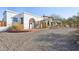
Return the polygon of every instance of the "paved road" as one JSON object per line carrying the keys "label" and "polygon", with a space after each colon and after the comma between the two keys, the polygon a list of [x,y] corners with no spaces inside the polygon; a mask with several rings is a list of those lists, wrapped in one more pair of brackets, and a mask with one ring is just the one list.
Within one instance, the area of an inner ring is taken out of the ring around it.
{"label": "paved road", "polygon": [[27,50],[32,51],[75,51],[79,50],[79,45],[75,44],[74,39],[75,39],[73,35],[72,34],[73,31],[77,29],[71,28],[61,28],[59,29],[51,29],[41,30],[37,32],[30,32],[16,33],[5,33],[7,32],[3,33],[0,33],[0,50],[3,50],[16,51],[14,50],[19,51],[29,51]]}

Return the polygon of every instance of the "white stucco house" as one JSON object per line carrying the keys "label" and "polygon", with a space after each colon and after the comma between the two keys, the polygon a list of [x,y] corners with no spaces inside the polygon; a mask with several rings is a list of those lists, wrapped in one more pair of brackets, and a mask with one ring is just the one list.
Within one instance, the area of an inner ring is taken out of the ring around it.
{"label": "white stucco house", "polygon": [[12,26],[13,22],[14,23],[20,22],[18,23],[23,24],[23,28],[26,29],[31,29],[35,27],[34,21],[35,23],[35,21],[39,21],[43,20],[43,18],[38,16],[33,15],[30,13],[22,12],[24,13],[19,13],[19,14],[13,11],[7,10],[5,12],[4,10],[3,17],[3,21],[7,22],[6,23],[6,25],[7,27]]}
{"label": "white stucco house", "polygon": [[3,20],[6,24],[6,26],[4,27],[0,27],[0,31],[6,31],[8,28],[9,27],[13,25],[14,24],[20,23],[22,26],[24,30],[29,29],[41,28],[45,28],[43,27],[46,26],[49,28],[49,27],[53,27],[57,25],[58,22],[59,24],[59,22],[53,19],[49,16],[36,16],[30,13],[25,12],[21,13],[19,13],[9,10],[5,10],[3,13]]}

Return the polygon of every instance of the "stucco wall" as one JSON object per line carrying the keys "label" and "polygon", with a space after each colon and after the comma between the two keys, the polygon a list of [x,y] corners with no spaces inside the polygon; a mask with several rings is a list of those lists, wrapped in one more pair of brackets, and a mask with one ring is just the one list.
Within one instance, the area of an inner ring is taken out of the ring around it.
{"label": "stucco wall", "polygon": [[24,14],[24,29],[29,29],[29,22],[30,18],[34,18],[36,20],[34,21],[39,21],[43,19],[41,17],[37,17],[32,15],[26,14]]}
{"label": "stucco wall", "polygon": [[5,16],[4,19],[6,20],[6,24],[7,26],[11,26],[12,24],[12,17],[16,15],[17,14],[11,11],[5,11],[4,16]]}
{"label": "stucco wall", "polygon": [[6,31],[8,28],[7,26],[3,27],[0,27],[0,32]]}

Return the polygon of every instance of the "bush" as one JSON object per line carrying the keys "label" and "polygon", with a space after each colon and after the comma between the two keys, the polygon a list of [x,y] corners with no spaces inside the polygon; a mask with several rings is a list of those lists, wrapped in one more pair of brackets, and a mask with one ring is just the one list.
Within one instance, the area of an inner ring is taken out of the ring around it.
{"label": "bush", "polygon": [[48,28],[48,26],[44,21],[42,24],[43,28]]}
{"label": "bush", "polygon": [[23,30],[23,25],[21,24],[14,24],[13,26],[9,27],[8,31],[9,30],[11,30],[9,31],[14,30],[18,31]]}

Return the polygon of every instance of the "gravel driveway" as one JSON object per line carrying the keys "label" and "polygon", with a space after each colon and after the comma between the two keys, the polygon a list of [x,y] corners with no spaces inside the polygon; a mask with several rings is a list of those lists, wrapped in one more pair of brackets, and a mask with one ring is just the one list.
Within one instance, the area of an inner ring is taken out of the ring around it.
{"label": "gravel driveway", "polygon": [[1,32],[0,35],[0,50],[3,51],[75,51],[79,50],[79,45],[75,44],[73,39],[75,39],[73,35],[72,34],[73,31],[77,29],[71,28],[61,28],[59,29],[51,29],[41,30],[37,32],[28,32],[14,33]]}

